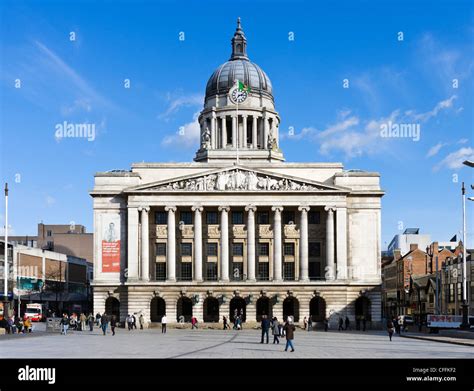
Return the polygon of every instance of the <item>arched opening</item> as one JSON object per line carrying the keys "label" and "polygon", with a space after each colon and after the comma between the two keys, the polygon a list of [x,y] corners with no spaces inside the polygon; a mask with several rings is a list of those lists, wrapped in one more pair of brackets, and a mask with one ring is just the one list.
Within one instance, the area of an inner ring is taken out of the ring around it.
{"label": "arched opening", "polygon": [[209,297],[205,299],[203,306],[203,316],[204,322],[219,322],[219,304],[218,300],[214,297]]}
{"label": "arched opening", "polygon": [[256,310],[257,314],[256,315],[258,323],[262,320],[262,315],[267,315],[268,318],[272,318],[272,306],[270,300],[270,298],[263,296],[257,300],[256,306]]}
{"label": "arched opening", "polygon": [[105,306],[105,313],[110,316],[115,315],[118,321],[120,318],[120,304],[119,300],[114,297],[109,297],[106,299]]}
{"label": "arched opening", "polygon": [[287,297],[283,302],[283,318],[285,322],[289,316],[292,316],[295,323],[299,321],[299,302],[296,298],[292,297]]}
{"label": "arched opening", "polygon": [[162,317],[166,314],[166,304],[164,299],[160,297],[155,297],[151,300],[150,307],[150,318],[151,322],[161,322]]}
{"label": "arched opening", "polygon": [[183,296],[178,299],[177,306],[177,321],[179,322],[182,315],[184,318],[184,322],[190,322],[193,315],[192,306],[192,302],[190,298]]}
{"label": "arched opening", "polygon": [[241,315],[242,319],[242,322],[245,322],[246,318],[246,303],[244,299],[240,297],[234,297],[230,302],[230,312],[229,317],[231,322],[234,322],[236,315]]}
{"label": "arched opening", "polygon": [[323,322],[326,317],[326,303],[324,299],[320,297],[313,297],[310,302],[310,316],[312,321],[315,322]]}
{"label": "arched opening", "polygon": [[370,300],[366,297],[364,296],[360,296],[355,302],[355,312],[356,320],[362,320],[371,321],[371,304]]}

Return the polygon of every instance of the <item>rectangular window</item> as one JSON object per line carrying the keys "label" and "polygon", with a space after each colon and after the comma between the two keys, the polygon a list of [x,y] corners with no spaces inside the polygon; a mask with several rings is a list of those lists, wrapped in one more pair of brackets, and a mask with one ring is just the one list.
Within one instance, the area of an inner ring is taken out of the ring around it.
{"label": "rectangular window", "polygon": [[321,243],[319,242],[309,242],[308,247],[308,249],[309,257],[316,258],[320,258],[321,256]]}
{"label": "rectangular window", "polygon": [[295,254],[295,243],[285,243],[284,246],[284,255],[287,256],[294,256]]}
{"label": "rectangular window", "polygon": [[217,243],[208,243],[207,246],[207,255],[210,256],[217,256],[217,250],[218,252]]}
{"label": "rectangular window", "polygon": [[54,242],[52,241],[48,241],[47,244],[48,249],[51,251],[55,250],[54,249]]}
{"label": "rectangular window", "polygon": [[156,280],[161,281],[165,281],[166,279],[166,263],[164,262],[158,262],[160,263],[156,263],[156,269],[155,267],[156,273]]}
{"label": "rectangular window", "polygon": [[461,283],[457,283],[457,299],[459,303],[462,299],[462,285]]}
{"label": "rectangular window", "polygon": [[269,266],[268,262],[259,262],[258,264],[257,279],[260,280],[269,280]]}
{"label": "rectangular window", "polygon": [[234,243],[233,245],[232,254],[235,256],[243,256],[243,243]]}
{"label": "rectangular window", "polygon": [[166,256],[166,243],[156,243],[156,256]]}
{"label": "rectangular window", "polygon": [[295,223],[295,212],[293,211],[284,211],[283,214],[283,224],[290,224],[290,222]]}
{"label": "rectangular window", "polygon": [[232,211],[232,224],[244,224],[244,219],[243,212],[238,211],[234,211],[233,213]]}
{"label": "rectangular window", "polygon": [[51,237],[52,235],[52,231],[51,230],[47,230],[47,237]]}
{"label": "rectangular window", "polygon": [[257,224],[269,224],[269,216],[268,212],[257,212]]}
{"label": "rectangular window", "polygon": [[187,211],[184,211],[180,212],[180,222],[182,221],[185,225],[189,225],[193,224],[193,217],[192,212]]}
{"label": "rectangular window", "polygon": [[295,266],[294,262],[284,262],[284,279],[287,280],[294,280],[295,278]]}
{"label": "rectangular window", "polygon": [[311,224],[320,224],[320,212],[318,211],[309,211],[308,214],[308,223]]}
{"label": "rectangular window", "polygon": [[309,279],[312,280],[316,280],[321,278],[321,273],[320,262],[309,262],[308,265],[308,269]]}
{"label": "rectangular window", "polygon": [[211,224],[213,225],[218,224],[218,216],[217,212],[213,211],[210,211],[206,212],[206,222],[208,225]]}
{"label": "rectangular window", "polygon": [[192,279],[192,264],[191,262],[187,262],[185,263],[180,263],[180,267],[181,271],[180,276],[180,280],[185,281],[191,281]]}
{"label": "rectangular window", "polygon": [[168,215],[167,212],[161,211],[157,211],[159,212],[155,212],[155,224],[162,225],[168,224],[167,223],[167,219]]}
{"label": "rectangular window", "polygon": [[450,284],[449,289],[449,302],[454,302],[454,284]]}
{"label": "rectangular window", "polygon": [[212,262],[208,262],[207,264],[206,262],[206,280],[213,281],[217,280],[217,263]]}
{"label": "rectangular window", "polygon": [[259,243],[258,250],[258,255],[263,256],[268,256],[269,254],[269,243]]}
{"label": "rectangular window", "polygon": [[192,254],[192,243],[182,243],[181,246],[181,255],[184,256],[191,256]]}
{"label": "rectangular window", "polygon": [[232,280],[240,281],[243,280],[243,263],[241,262],[234,262],[232,265],[232,272],[231,277],[232,275]]}

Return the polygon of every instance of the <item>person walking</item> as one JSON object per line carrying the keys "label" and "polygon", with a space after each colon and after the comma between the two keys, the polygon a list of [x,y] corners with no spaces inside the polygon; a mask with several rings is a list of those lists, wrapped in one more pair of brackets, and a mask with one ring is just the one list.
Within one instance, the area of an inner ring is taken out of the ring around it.
{"label": "person walking", "polygon": [[132,314],[132,328],[137,329],[136,321],[136,317],[135,314]]}
{"label": "person walking", "polygon": [[86,322],[87,318],[85,314],[81,312],[80,317],[81,331],[85,331],[86,327]]}
{"label": "person walking", "polygon": [[394,326],[393,321],[389,319],[387,322],[387,330],[389,337],[390,341],[392,341],[392,337],[394,333]]}
{"label": "person walking", "polygon": [[291,346],[291,352],[294,352],[295,350],[293,345],[293,341],[294,337],[295,327],[291,318],[288,318],[287,322],[285,324],[284,329],[286,337],[286,344],[285,351],[287,351],[289,346],[290,348]]}
{"label": "person walking", "polygon": [[93,330],[95,319],[93,314],[91,313],[90,312],[88,319],[89,329],[91,333]]}
{"label": "person walking", "polygon": [[269,334],[270,322],[266,315],[262,315],[261,325],[262,331],[261,337],[261,341],[260,343],[264,344],[264,337],[266,337],[266,342],[268,345],[269,341]]}
{"label": "person walking", "polygon": [[346,316],[345,321],[345,330],[350,330],[350,321],[348,317],[349,316]]}
{"label": "person walking", "polygon": [[193,329],[198,329],[197,322],[198,324],[197,318],[193,316],[191,320],[192,328]]}
{"label": "person walking", "polygon": [[307,319],[308,318],[304,317],[303,322],[303,329],[306,330],[308,325]]}
{"label": "person walking", "polygon": [[140,330],[143,330],[144,328],[144,324],[145,320],[143,314],[140,314],[139,317]]}
{"label": "person walking", "polygon": [[96,323],[96,324],[99,328],[100,327],[100,323],[101,315],[99,312],[95,315]]}
{"label": "person walking", "polygon": [[133,328],[133,317],[129,314],[128,313],[126,320],[128,328],[128,331],[131,331]]}
{"label": "person walking", "polygon": [[308,324],[307,328],[308,326],[307,330],[308,332],[312,330],[312,323],[313,325],[312,318],[312,317],[313,316],[309,315],[308,320]]}
{"label": "person walking", "polygon": [[225,330],[229,329],[229,328],[226,316],[223,316],[223,330]]}
{"label": "person walking", "polygon": [[271,324],[272,334],[274,338],[273,340],[273,344],[275,344],[275,341],[278,345],[279,344],[280,330],[280,325],[277,318],[275,317],[273,317]]}
{"label": "person walking", "polygon": [[62,318],[60,322],[61,332],[61,334],[67,335],[67,331],[69,327],[69,321],[68,316],[64,313]]}
{"label": "person walking", "polygon": [[344,330],[343,327],[343,320],[340,316],[339,321],[338,325],[339,323],[338,331],[342,331]]}
{"label": "person walking", "polygon": [[108,323],[108,318],[105,312],[104,312],[101,317],[100,320],[101,328],[104,336],[106,335]]}
{"label": "person walking", "polygon": [[166,315],[163,315],[161,320],[162,328],[162,333],[166,333],[167,327],[167,319]]}
{"label": "person walking", "polygon": [[115,330],[117,323],[117,319],[115,315],[112,315],[110,322],[111,329],[112,333],[112,336],[115,336]]}
{"label": "person walking", "polygon": [[324,321],[324,331],[327,332],[329,327],[329,322],[327,318],[325,318]]}

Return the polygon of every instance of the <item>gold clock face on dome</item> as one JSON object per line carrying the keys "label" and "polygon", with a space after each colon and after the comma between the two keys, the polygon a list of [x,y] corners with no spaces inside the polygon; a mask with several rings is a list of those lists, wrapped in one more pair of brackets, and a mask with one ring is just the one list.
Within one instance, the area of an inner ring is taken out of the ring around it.
{"label": "gold clock face on dome", "polygon": [[236,104],[240,104],[244,102],[247,98],[248,97],[248,93],[245,91],[240,91],[237,87],[233,87],[230,92],[230,98],[232,102]]}

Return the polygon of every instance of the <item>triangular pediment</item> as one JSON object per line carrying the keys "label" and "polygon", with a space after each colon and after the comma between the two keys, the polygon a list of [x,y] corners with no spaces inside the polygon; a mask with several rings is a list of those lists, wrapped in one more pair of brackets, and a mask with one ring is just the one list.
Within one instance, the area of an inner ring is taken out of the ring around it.
{"label": "triangular pediment", "polygon": [[201,192],[252,192],[259,191],[292,192],[306,191],[311,192],[349,192],[350,190],[342,187],[324,184],[319,182],[258,169],[250,168],[243,166],[236,165],[228,167],[204,172],[196,174],[173,178],[141,185],[126,189],[125,193],[176,192],[186,192],[190,191]]}

